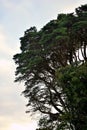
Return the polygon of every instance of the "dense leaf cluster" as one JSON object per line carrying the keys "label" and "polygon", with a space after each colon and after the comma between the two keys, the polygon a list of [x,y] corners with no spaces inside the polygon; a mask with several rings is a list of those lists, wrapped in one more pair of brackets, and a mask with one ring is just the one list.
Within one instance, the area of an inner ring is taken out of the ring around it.
{"label": "dense leaf cluster", "polygon": [[48,23],[39,31],[37,31],[36,27],[32,27],[29,29],[25,31],[24,36],[20,38],[21,48],[20,46],[21,51],[20,53],[15,55],[14,58],[16,65],[17,63],[16,73],[16,77],[15,81],[24,81],[25,85],[26,86],[24,91],[22,92],[27,99],[28,99],[28,103],[27,105],[29,109],[30,112],[35,112],[39,111],[45,115],[40,119],[39,125],[41,130],[54,130],[52,129],[61,130],[65,129],[80,130],[86,130],[87,126],[87,109],[86,111],[87,103],[87,5],[83,5],[80,7],[76,8],[75,13],[65,14],[59,14],[56,20],[53,20]]}

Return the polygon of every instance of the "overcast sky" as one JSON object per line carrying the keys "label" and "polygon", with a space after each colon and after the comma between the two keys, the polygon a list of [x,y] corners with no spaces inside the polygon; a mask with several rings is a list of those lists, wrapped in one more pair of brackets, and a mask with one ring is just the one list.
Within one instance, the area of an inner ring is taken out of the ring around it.
{"label": "overcast sky", "polygon": [[38,30],[39,29],[45,25],[48,22],[53,19],[56,19],[58,14],[61,13],[65,13],[74,12],[74,9],[79,6],[83,4],[87,4],[87,0],[0,0],[0,130],[35,130],[36,124],[36,117],[30,117],[30,115],[24,112],[28,109],[24,106],[27,104],[27,100],[22,96],[20,96],[21,92],[24,88],[23,84],[15,83],[14,84],[15,75],[14,77],[16,67],[13,60],[12,59],[13,55],[19,52],[20,43],[19,38],[23,35],[24,31],[32,26],[36,26]]}

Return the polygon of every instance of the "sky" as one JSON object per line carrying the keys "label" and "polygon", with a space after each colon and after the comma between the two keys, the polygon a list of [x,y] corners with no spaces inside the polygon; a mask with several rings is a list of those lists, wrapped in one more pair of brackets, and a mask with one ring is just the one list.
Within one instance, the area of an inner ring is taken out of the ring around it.
{"label": "sky", "polygon": [[20,44],[19,38],[23,36],[24,32],[32,26],[36,26],[38,30],[43,27],[46,23],[53,19],[56,19],[58,14],[63,13],[67,13],[74,12],[74,9],[80,6],[80,5],[87,4],[87,0],[0,0],[0,130],[33,130],[37,127],[37,123],[38,117],[33,115],[34,116],[30,116],[30,114],[26,114],[25,112],[27,109],[25,105],[27,104],[27,100],[22,96],[21,97],[21,93],[24,89],[24,87],[23,83],[14,83],[16,66],[13,60],[13,55],[19,52]]}

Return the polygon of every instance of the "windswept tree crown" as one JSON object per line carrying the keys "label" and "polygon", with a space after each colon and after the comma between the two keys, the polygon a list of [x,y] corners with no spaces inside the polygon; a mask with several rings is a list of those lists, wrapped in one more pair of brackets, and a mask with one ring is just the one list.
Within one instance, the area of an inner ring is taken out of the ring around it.
{"label": "windswept tree crown", "polygon": [[[27,99],[28,99],[28,103],[27,105],[29,109],[30,112],[34,112],[38,111],[44,114],[46,116],[42,118],[41,117],[40,124],[41,128],[45,127],[43,122],[47,123],[48,127],[46,129],[49,127],[50,130],[57,129],[55,130],[72,129],[76,129],[83,130],[79,128],[82,121],[82,127],[84,125],[87,120],[87,116],[86,117],[85,114],[87,115],[87,112],[84,108],[84,112],[82,112],[83,107],[87,107],[86,106],[87,102],[87,92],[86,88],[87,84],[87,77],[86,73],[87,67],[87,3],[86,5],[82,5],[81,7],[76,8],[75,13],[63,14],[59,14],[57,18],[58,19],[52,20],[48,23],[39,31],[37,31],[36,27],[32,27],[24,32],[24,36],[20,38],[20,42],[21,46],[20,47],[21,51],[20,53],[15,55],[13,59],[14,59],[16,64],[17,64],[16,73],[16,77],[15,81],[24,81],[25,85],[26,86],[24,91],[22,92]],[[81,103],[81,109],[78,108]],[[81,114],[83,118],[83,119],[80,118]],[[84,99],[81,99],[83,95]],[[85,89],[85,93],[83,93],[84,91]],[[78,119],[79,116],[79,120]],[[84,129],[85,130],[85,126]]]}

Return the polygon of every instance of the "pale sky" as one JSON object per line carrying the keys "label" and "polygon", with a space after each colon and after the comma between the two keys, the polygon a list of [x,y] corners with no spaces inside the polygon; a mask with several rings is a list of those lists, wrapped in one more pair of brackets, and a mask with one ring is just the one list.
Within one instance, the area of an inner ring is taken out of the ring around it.
{"label": "pale sky", "polygon": [[13,55],[19,52],[20,43],[19,38],[24,35],[24,31],[32,26],[36,26],[38,30],[39,29],[42,28],[46,23],[53,19],[56,19],[58,14],[61,13],[65,13],[74,12],[74,9],[79,6],[83,4],[87,4],[87,0],[0,0],[0,130],[35,130],[37,123],[36,124],[37,119],[36,117],[32,117],[28,114],[24,113],[27,109],[25,105],[27,104],[27,100],[22,96],[20,96],[21,93],[24,87],[23,84],[15,83],[14,84],[15,75],[14,77],[16,67],[13,60],[12,59]]}

